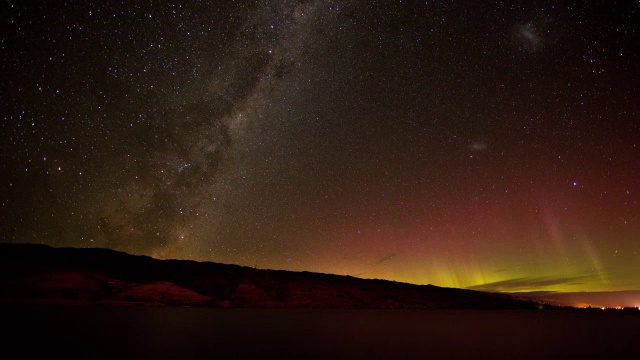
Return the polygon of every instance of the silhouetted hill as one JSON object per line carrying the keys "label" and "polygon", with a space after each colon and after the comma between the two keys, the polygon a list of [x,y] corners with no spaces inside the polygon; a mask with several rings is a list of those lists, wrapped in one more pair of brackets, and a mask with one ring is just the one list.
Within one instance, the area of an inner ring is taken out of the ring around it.
{"label": "silhouetted hill", "polygon": [[181,260],[161,260],[104,249],[53,248],[45,245],[21,244],[0,244],[0,302],[23,302],[71,304],[189,306],[271,308],[318,308],[421,309],[520,309],[537,308],[537,303],[515,299],[506,295],[424,285],[416,285],[383,280],[369,280],[328,274],[255,269],[243,266]]}

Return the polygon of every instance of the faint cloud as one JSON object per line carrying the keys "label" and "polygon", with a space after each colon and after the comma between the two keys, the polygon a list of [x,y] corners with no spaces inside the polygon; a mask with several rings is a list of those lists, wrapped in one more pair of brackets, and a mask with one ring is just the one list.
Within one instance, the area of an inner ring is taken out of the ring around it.
{"label": "faint cloud", "polygon": [[529,46],[530,48],[535,49],[540,45],[541,39],[536,26],[533,23],[529,22],[518,27],[518,32],[519,38]]}
{"label": "faint cloud", "polygon": [[483,151],[487,149],[487,143],[483,141],[476,141],[469,145],[469,149],[473,151]]}
{"label": "faint cloud", "polygon": [[387,261],[388,261],[397,256],[397,253],[393,253],[391,254],[386,256],[382,258],[376,262],[376,265],[379,265]]}
{"label": "faint cloud", "polygon": [[482,284],[468,287],[468,289],[484,291],[491,291],[508,292],[523,291],[533,289],[538,289],[556,285],[576,285],[581,284],[583,280],[592,279],[598,279],[597,276],[589,274],[590,275],[586,275],[567,277],[525,277],[515,278]]}
{"label": "faint cloud", "polygon": [[521,23],[515,26],[513,30],[513,36],[520,48],[531,52],[535,52],[542,49],[547,45],[554,42],[558,35],[556,33],[553,19],[551,17],[541,15],[529,21]]}

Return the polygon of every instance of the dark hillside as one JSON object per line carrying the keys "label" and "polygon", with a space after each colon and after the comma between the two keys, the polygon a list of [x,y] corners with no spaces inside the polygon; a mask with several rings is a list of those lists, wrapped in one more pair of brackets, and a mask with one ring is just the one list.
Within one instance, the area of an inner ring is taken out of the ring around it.
{"label": "dark hillside", "polygon": [[416,285],[383,280],[369,280],[329,274],[256,269],[235,265],[179,260],[161,260],[104,249],[53,248],[45,245],[19,244],[0,244],[0,302],[25,302],[75,304],[196,306],[243,308],[346,308],[389,309],[522,309],[538,307],[536,303],[518,300],[504,295],[426,285]]}

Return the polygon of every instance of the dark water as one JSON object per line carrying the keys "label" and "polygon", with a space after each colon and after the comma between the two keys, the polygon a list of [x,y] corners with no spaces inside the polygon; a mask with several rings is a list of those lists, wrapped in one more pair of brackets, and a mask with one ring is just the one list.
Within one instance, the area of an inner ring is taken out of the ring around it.
{"label": "dark water", "polygon": [[48,358],[55,356],[94,359],[181,359],[202,358],[217,359],[308,358],[429,359],[440,358],[503,359],[592,359],[616,358],[627,359],[640,358],[640,314],[624,312],[528,311],[498,311],[416,310],[392,311],[358,310],[244,310],[181,308],[122,308],[43,306],[1,306],[0,310],[3,332],[2,352],[6,354],[15,351],[19,358],[33,357]]}

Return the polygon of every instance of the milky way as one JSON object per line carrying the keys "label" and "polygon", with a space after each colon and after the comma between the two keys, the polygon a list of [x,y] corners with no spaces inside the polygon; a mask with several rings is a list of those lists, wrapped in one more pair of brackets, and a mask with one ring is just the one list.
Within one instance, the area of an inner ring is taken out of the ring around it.
{"label": "milky way", "polygon": [[553,2],[524,5],[517,2],[495,5],[442,2],[296,1],[154,2],[8,2],[3,4],[2,67],[2,183],[0,225],[4,241],[44,243],[59,246],[104,247],[163,258],[195,259],[280,269],[317,271],[477,289],[509,291],[542,290],[583,291],[631,290],[640,288],[640,158],[638,101],[640,94],[638,3],[620,1],[559,6]]}
{"label": "milky way", "polygon": [[[223,202],[226,191],[218,176],[226,153],[233,143],[260,141],[252,137],[249,122],[260,122],[259,126],[270,127],[273,120],[259,117],[274,87],[304,59],[304,51],[310,51],[322,40],[317,21],[330,22],[332,8],[316,9],[318,5],[274,2],[255,10],[244,19],[236,34],[232,35],[227,56],[200,85],[206,89],[204,93],[178,97],[180,103],[162,112],[152,111],[153,132],[143,127],[136,135],[138,142],[131,147],[142,152],[132,156],[138,173],[121,195],[111,200],[116,202],[113,209],[99,219],[99,229],[109,247],[118,247],[161,255],[179,250],[184,242],[196,241],[200,237],[195,229],[202,217],[207,225],[211,220],[209,215],[220,211],[215,203],[219,198]],[[209,226],[207,238],[215,237],[219,229]]]}

